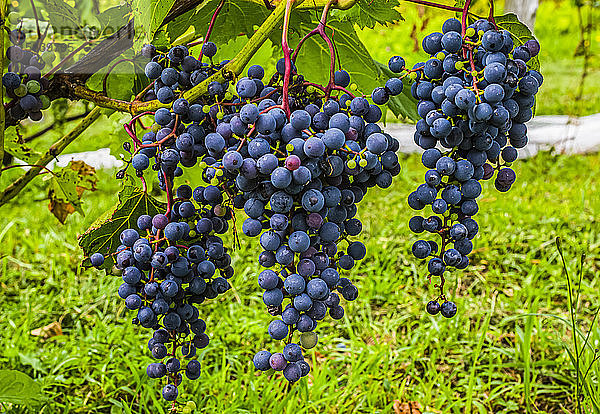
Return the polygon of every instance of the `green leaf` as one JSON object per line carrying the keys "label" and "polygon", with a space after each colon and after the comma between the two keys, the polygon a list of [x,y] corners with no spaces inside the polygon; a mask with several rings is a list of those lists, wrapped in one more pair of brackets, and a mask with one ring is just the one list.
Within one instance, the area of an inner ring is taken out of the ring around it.
{"label": "green leaf", "polygon": [[141,26],[142,30],[146,35],[146,41],[149,42],[153,39],[155,33],[161,25],[163,21],[168,14],[176,0],[133,0],[132,8],[135,19],[136,29]]}
{"label": "green leaf", "polygon": [[44,399],[41,389],[41,386],[26,374],[15,370],[0,370],[0,401],[4,403],[21,404],[28,404],[38,402]]}
{"label": "green leaf", "polygon": [[[417,111],[417,105],[418,101],[414,98],[410,92],[411,84],[407,76],[402,79],[404,85],[402,93],[396,96],[391,96],[388,102],[387,107],[398,117],[404,117],[416,121],[420,118]],[[381,76],[386,80],[393,77],[397,77],[397,75],[390,71],[387,65],[385,65],[379,62],[375,62],[379,71]]]}
{"label": "green leaf", "polygon": [[[522,45],[529,40],[535,39],[532,32],[525,24],[518,20],[518,17],[513,13],[509,13],[504,15],[494,17],[497,26],[501,29],[507,30],[511,35],[516,46]],[[528,61],[528,67],[535,70],[539,70],[540,64],[538,57],[537,56]]]}
{"label": "green leaf", "polygon": [[[106,255],[113,253],[120,244],[119,236],[122,231],[127,228],[137,228],[137,219],[140,215],[147,214],[152,216],[160,212],[164,213],[167,210],[165,204],[160,202],[138,188],[127,184],[119,194],[119,201],[112,212],[107,212],[101,219],[96,221],[86,232],[78,237],[79,241],[79,245],[83,250],[85,255],[88,256],[96,252]],[[112,267],[114,260],[112,256],[108,256],[104,263],[103,268],[108,268]],[[91,265],[89,259],[85,259],[81,265],[88,267]]]}
{"label": "green leaf", "polygon": [[20,136],[17,133],[16,126],[10,126],[5,131],[5,150],[16,158],[23,161],[28,164],[32,164],[36,162],[42,154],[34,150],[24,143]]}
{"label": "green leaf", "polygon": [[366,27],[373,29],[377,23],[387,26],[390,23],[394,23],[403,19],[401,14],[396,8],[399,4],[399,0],[359,0],[354,6],[349,9],[344,11],[340,10],[336,10],[332,11],[331,15],[343,20],[347,20],[357,25],[362,29]]}
{"label": "green leaf", "polygon": [[116,32],[121,27],[126,24],[128,20],[128,15],[132,12],[129,4],[125,3],[120,5],[112,7],[107,9],[96,17],[100,24],[100,32],[109,35]]}
{"label": "green leaf", "polygon": [[43,4],[44,8],[48,14],[50,22],[56,33],[66,33],[66,30],[71,29],[74,33],[78,31],[80,27],[80,19],[76,9],[68,4],[63,0],[43,0]]}
{"label": "green leaf", "polygon": [[[224,44],[241,34],[247,37],[251,37],[255,30],[255,26],[259,26],[267,18],[270,13],[266,8],[258,5],[255,1],[247,0],[225,0],[221,11],[217,17],[215,27],[209,39],[217,44]],[[186,13],[168,24],[165,28],[165,30],[171,42],[187,31],[190,26],[194,27],[197,37],[204,36],[215,11],[221,0],[207,0],[199,5],[192,11]]]}

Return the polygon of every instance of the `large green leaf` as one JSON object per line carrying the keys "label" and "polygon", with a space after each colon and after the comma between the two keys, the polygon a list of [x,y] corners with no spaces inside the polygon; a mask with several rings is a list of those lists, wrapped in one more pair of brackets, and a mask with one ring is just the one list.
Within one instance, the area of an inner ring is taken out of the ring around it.
{"label": "large green leaf", "polygon": [[367,27],[373,29],[377,23],[384,25],[396,22],[403,19],[401,14],[395,7],[399,5],[399,0],[358,0],[356,4],[349,9],[344,11],[340,10],[336,10],[332,11],[332,15],[344,20],[347,20],[359,26],[361,29]]}
{"label": "large green leaf", "polygon": [[109,35],[117,31],[121,27],[127,23],[129,14],[131,13],[131,9],[129,4],[125,3],[107,9],[98,15],[97,18],[100,24],[100,32]]}
{"label": "large green leaf", "polygon": [[[535,39],[532,32],[525,24],[518,20],[518,17],[513,13],[508,13],[508,14],[494,17],[496,23],[499,28],[506,30],[511,34],[516,46],[522,45],[529,40]],[[537,56],[528,61],[528,66],[533,69],[539,70],[540,64],[538,57]]]}
{"label": "large green leaf", "polygon": [[141,30],[146,36],[146,41],[149,42],[153,39],[155,33],[158,29],[174,4],[175,0],[133,0],[132,9],[135,19],[136,26],[138,29],[141,25]]}
{"label": "large green leaf", "polygon": [[32,164],[36,162],[42,154],[34,150],[24,143],[21,137],[17,133],[16,126],[12,126],[5,129],[5,140],[4,145],[7,152],[16,158],[23,161],[28,164]]}
{"label": "large green leaf", "polygon": [[16,404],[29,404],[36,403],[44,399],[41,388],[41,386],[26,374],[15,370],[0,370],[0,402]]}
{"label": "large green leaf", "polygon": [[76,9],[63,0],[43,0],[43,5],[45,10],[48,14],[49,20],[56,33],[66,33],[67,31],[71,31],[75,32],[79,30],[80,26],[80,18]]}
{"label": "large green leaf", "polygon": [[[414,98],[410,92],[411,83],[406,76],[403,80],[404,87],[402,93],[396,96],[391,96],[386,106],[398,117],[404,117],[416,121],[420,118],[417,111],[417,105],[418,101]],[[379,71],[381,76],[386,80],[393,77],[397,77],[397,75],[389,70],[388,66],[379,62],[375,62]]]}
{"label": "large green leaf", "polygon": [[[236,37],[242,34],[249,38],[255,32],[255,26],[259,26],[267,18],[270,13],[265,7],[258,6],[256,2],[249,0],[225,0],[221,11],[217,17],[215,26],[211,35],[210,40],[218,44],[223,44]],[[168,24],[164,29],[172,42],[188,30],[189,26],[193,26],[197,37],[204,36],[220,0],[209,0],[202,3],[193,10],[184,14]]]}
{"label": "large green leaf", "polygon": [[[141,215],[146,214],[153,215],[166,210],[166,206],[137,187],[126,185],[118,195],[119,201],[112,212],[108,211],[98,220],[83,234],[78,237],[79,241],[79,245],[83,250],[86,257],[98,251],[105,255],[113,253],[120,244],[119,236],[122,231],[127,228],[137,228],[137,218]],[[108,256],[104,263],[103,268],[109,268],[113,265],[114,261],[112,256]],[[90,266],[89,259],[85,259],[81,265],[88,267]]]}

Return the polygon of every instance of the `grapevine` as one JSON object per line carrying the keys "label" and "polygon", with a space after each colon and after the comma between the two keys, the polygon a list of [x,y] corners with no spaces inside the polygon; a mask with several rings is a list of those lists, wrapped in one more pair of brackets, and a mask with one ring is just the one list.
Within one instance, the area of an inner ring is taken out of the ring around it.
{"label": "grapevine", "polygon": [[[199,305],[229,291],[234,271],[231,254],[239,244],[239,233],[257,239],[258,263],[257,281],[267,313],[273,317],[264,332],[281,346],[256,350],[251,362],[258,372],[277,373],[292,385],[309,374],[311,367],[306,356],[318,343],[317,327],[329,316],[334,320],[345,318],[345,302],[358,299],[358,285],[344,275],[368,255],[364,243],[358,238],[362,231],[358,206],[372,187],[389,188],[401,170],[398,157],[399,142],[381,128],[384,106],[408,91],[418,101],[415,143],[424,150],[425,182],[408,196],[408,205],[416,211],[431,207],[433,215],[411,217],[408,226],[412,232],[437,234],[440,240],[416,240],[411,248],[416,259],[427,259],[428,279],[437,278],[438,296],[425,305],[428,313],[451,318],[458,309],[445,295],[447,270],[467,268],[478,226],[473,218],[479,210],[476,200],[482,192],[480,181],[494,178],[497,191],[508,191],[517,178],[510,167],[527,141],[525,123],[531,119],[536,95],[544,77],[527,64],[539,53],[539,43],[533,38],[518,46],[509,32],[496,26],[492,5],[488,19],[472,19],[469,0],[460,8],[419,0],[409,1],[462,14],[462,19],[448,18],[440,31],[423,38],[422,49],[432,57],[409,68],[401,56],[390,57],[386,70],[393,75],[366,95],[336,56],[335,32],[328,32],[331,10],[351,8],[355,1],[330,0],[318,2],[322,13],[315,27],[291,42],[290,23],[294,9],[304,6],[292,0],[284,0],[275,5],[264,3],[270,14],[237,55],[218,62],[219,42],[213,41],[226,1],[219,1],[201,38],[175,45],[144,44],[135,58],[113,56],[99,91],[90,90],[81,82],[70,82],[61,71],[75,55],[95,42],[89,39],[60,60],[45,43],[36,17],[37,41],[29,48],[25,47],[26,34],[18,28],[11,30],[6,55],[10,63],[2,79],[8,101],[4,106],[10,123],[40,120],[53,99],[59,97],[54,85],[62,80],[69,97],[88,99],[97,105],[74,130],[43,155],[33,168],[3,191],[0,205],[16,195],[45,165],[100,117],[100,106],[131,114],[123,126],[125,165],[117,174],[118,179],[137,177],[142,194],[147,197],[153,180],[165,197],[118,232],[119,244],[85,245],[86,263],[122,278],[117,294],[132,313],[132,324],[152,331],[146,346],[154,361],[146,367],[147,377],[160,381],[162,398],[172,404],[170,409],[191,412],[192,405],[180,406],[178,399],[183,381],[200,379],[202,368],[196,354],[210,344],[209,330]],[[107,83],[111,72],[120,64],[136,63],[143,60],[143,83],[130,102],[109,97]],[[326,83],[305,77],[298,56],[312,36],[323,42],[328,55]],[[257,64],[246,68],[251,57],[274,30],[279,30],[280,51],[274,71]],[[202,182],[191,183],[186,175],[188,168],[202,172]],[[227,246],[223,235],[232,232],[232,246]],[[187,10],[185,6],[164,20],[173,19]]]}

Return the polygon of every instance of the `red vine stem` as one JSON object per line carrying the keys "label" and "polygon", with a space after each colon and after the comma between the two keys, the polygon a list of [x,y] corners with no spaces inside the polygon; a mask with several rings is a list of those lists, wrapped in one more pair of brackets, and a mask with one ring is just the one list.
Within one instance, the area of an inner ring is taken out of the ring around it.
{"label": "red vine stem", "polygon": [[165,214],[170,220],[172,206],[173,204],[172,184],[173,184],[168,178],[166,172],[163,171],[163,175],[165,182],[165,186],[167,198],[167,209]]}
{"label": "red vine stem", "polygon": [[467,24],[467,18],[468,12],[471,2],[471,0],[466,0],[465,4],[462,10],[462,33],[461,33],[463,40],[465,37],[466,30]]}
{"label": "red vine stem", "polygon": [[54,176],[56,176],[56,174],[51,170],[45,166],[44,165],[30,164],[17,164],[9,166],[0,169],[0,172],[2,172],[9,169],[21,167],[30,167],[43,169],[47,171],[49,173]]}
{"label": "red vine stem", "polygon": [[284,16],[284,20],[282,38],[282,46],[285,62],[285,68],[283,84],[283,95],[282,100],[283,108],[288,118],[290,117],[289,96],[289,86],[292,66],[291,55],[291,50],[288,43],[288,33],[290,16],[293,0],[286,0],[286,8]]}
{"label": "red vine stem", "polygon": [[209,40],[211,34],[217,17],[219,13],[223,7],[225,0],[221,0],[214,13],[211,19],[206,35],[202,44],[202,47],[199,55],[198,60],[201,61],[203,56],[203,47],[205,43]]}
{"label": "red vine stem", "polygon": [[403,0],[405,1],[422,5],[433,7],[450,11],[458,12],[462,12],[463,10],[462,8],[445,5],[427,1],[423,0]]}
{"label": "red vine stem", "polygon": [[138,101],[142,99],[146,92],[147,92],[154,86],[155,82],[156,81],[153,81],[148,85],[139,93],[135,96],[133,101]]}
{"label": "red vine stem", "polygon": [[38,37],[38,40],[42,38],[42,34],[40,29],[38,16],[36,8],[33,0],[30,0],[31,5],[35,20],[36,24],[37,33]]}
{"label": "red vine stem", "polygon": [[321,18],[316,28],[307,34],[300,40],[291,57],[292,61],[295,61],[301,47],[307,39],[317,34],[327,43],[330,55],[330,75],[327,87],[323,90],[328,98],[331,90],[336,89],[334,81],[335,67],[335,53],[333,43],[330,37],[325,32],[327,18],[329,10],[332,4],[338,0],[329,0],[324,7]]}
{"label": "red vine stem", "polygon": [[495,21],[494,14],[494,0],[490,0],[490,9],[488,17],[488,20],[493,24],[497,31],[498,27]]}

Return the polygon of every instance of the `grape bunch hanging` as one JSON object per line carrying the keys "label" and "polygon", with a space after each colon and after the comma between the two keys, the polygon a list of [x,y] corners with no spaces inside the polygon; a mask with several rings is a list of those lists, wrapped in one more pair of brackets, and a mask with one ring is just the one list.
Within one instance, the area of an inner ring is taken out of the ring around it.
{"label": "grape bunch hanging", "polygon": [[439,296],[426,305],[427,312],[433,315],[440,313],[449,319],[457,313],[457,306],[446,298],[444,292],[445,272],[453,268],[464,269],[469,265],[469,255],[473,248],[472,240],[480,230],[474,216],[480,211],[476,199],[482,194],[481,181],[494,178],[495,188],[502,193],[508,191],[516,180],[516,173],[509,167],[517,158],[519,149],[524,148],[528,142],[526,122],[532,118],[535,96],[543,82],[543,77],[538,71],[528,68],[527,63],[539,53],[540,45],[534,38],[517,47],[508,31],[498,29],[493,21],[481,19],[468,26],[453,18],[445,21],[440,32],[431,33],[423,39],[422,49],[432,57],[426,61],[415,64],[411,70],[406,69],[402,57],[393,57],[389,63],[390,70],[414,78],[410,93],[419,101],[417,108],[420,119],[416,124],[415,143],[423,149],[422,162],[427,169],[423,183],[407,197],[410,208],[420,211],[430,207],[433,214],[428,216],[414,215],[409,222],[409,229],[415,233],[427,233],[440,236],[439,243],[434,240],[416,240],[412,247],[412,254],[419,259],[427,259],[429,277],[439,277]]}
{"label": "grape bunch hanging", "polygon": [[29,119],[33,121],[40,121],[43,117],[41,111],[49,108],[51,103],[50,99],[45,93],[49,85],[47,76],[42,77],[41,71],[55,60],[55,53],[50,50],[45,50],[39,54],[40,40],[29,45],[26,41],[27,36],[19,27],[10,31],[8,37],[11,43],[5,53],[9,62],[7,71],[2,77],[2,84],[5,88],[7,96],[12,99],[5,107],[13,119],[18,120]]}

